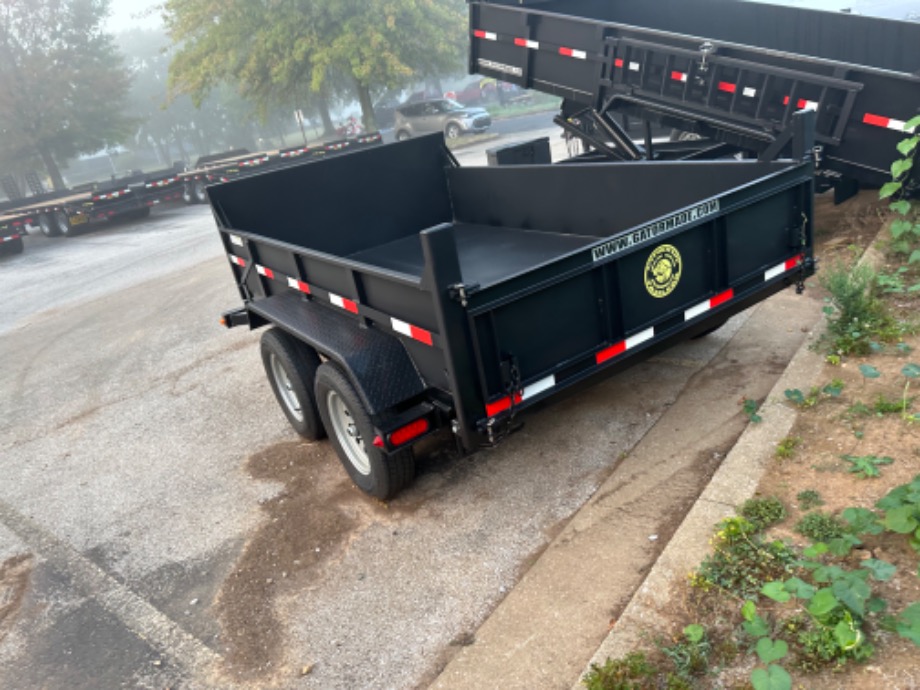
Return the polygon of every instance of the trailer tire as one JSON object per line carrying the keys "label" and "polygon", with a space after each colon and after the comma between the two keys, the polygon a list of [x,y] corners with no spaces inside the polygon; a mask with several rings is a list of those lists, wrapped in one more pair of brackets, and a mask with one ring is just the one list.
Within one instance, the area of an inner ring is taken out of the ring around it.
{"label": "trailer tire", "polygon": [[390,499],[411,483],[415,474],[415,463],[412,448],[408,447],[387,455],[372,444],[374,429],[371,420],[351,382],[338,366],[331,362],[325,362],[319,368],[316,376],[315,393],[321,417],[337,455],[354,483],[364,492],[381,500]]}
{"label": "trailer tire", "polygon": [[61,211],[54,212],[53,222],[62,236],[67,237],[71,237],[76,234],[73,227],[70,222],[69,218],[65,212]]}
{"label": "trailer tire", "polygon": [[55,237],[59,235],[60,231],[53,219],[43,212],[38,218],[38,222],[42,233],[47,237]]}
{"label": "trailer tire", "polygon": [[24,249],[24,243],[22,238],[18,236],[18,238],[4,242],[0,246],[7,253],[14,255],[22,253]]}
{"label": "trailer tire", "polygon": [[457,123],[451,122],[446,126],[445,131],[445,137],[452,140],[457,139],[461,136],[462,132],[461,127]]}
{"label": "trailer tire", "polygon": [[298,434],[308,440],[314,441],[325,437],[323,424],[318,414],[314,390],[314,381],[317,369],[320,365],[320,359],[314,350],[279,329],[271,329],[262,335],[260,348],[262,360],[272,389],[278,402],[291,425]]}
{"label": "trailer tire", "polygon": [[208,199],[206,189],[206,184],[204,180],[196,180],[194,184],[194,195],[196,203],[207,203]]}
{"label": "trailer tire", "polygon": [[184,203],[187,205],[191,205],[197,203],[193,192],[193,188],[191,183],[184,183],[183,186],[182,198]]}
{"label": "trailer tire", "polygon": [[399,130],[396,134],[396,141],[400,142],[405,141],[411,138],[411,136],[408,131],[403,130]]}

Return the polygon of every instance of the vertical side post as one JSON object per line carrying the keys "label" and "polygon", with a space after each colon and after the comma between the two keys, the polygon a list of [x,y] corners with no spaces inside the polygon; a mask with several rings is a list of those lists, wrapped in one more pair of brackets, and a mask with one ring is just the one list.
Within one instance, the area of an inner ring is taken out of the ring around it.
{"label": "vertical side post", "polygon": [[432,293],[442,345],[446,371],[459,427],[454,431],[465,451],[471,452],[479,446],[475,425],[477,410],[483,406],[474,383],[479,379],[473,366],[471,335],[466,307],[451,296],[451,287],[462,285],[462,278],[452,224],[443,224],[419,233],[426,267],[421,286]]}

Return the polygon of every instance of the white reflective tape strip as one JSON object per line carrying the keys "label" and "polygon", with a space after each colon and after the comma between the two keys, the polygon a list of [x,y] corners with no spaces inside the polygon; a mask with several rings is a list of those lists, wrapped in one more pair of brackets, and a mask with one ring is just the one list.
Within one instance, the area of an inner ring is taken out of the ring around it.
{"label": "white reflective tape strip", "polygon": [[710,299],[705,301],[685,311],[685,320],[688,321],[697,317],[710,310],[711,306]]}
{"label": "white reflective tape strip", "polygon": [[288,276],[287,281],[290,288],[299,290],[300,288],[299,282],[294,278]]}
{"label": "white reflective tape strip", "polygon": [[236,235],[231,234],[229,235],[231,243],[237,246],[243,247],[244,243],[241,237]]}
{"label": "white reflective tape strip", "polygon": [[630,349],[654,338],[654,328],[652,327],[625,340],[626,345],[626,349]]}
{"label": "white reflective tape strip", "polygon": [[892,129],[898,131],[903,131],[907,123],[903,121],[893,119],[889,119],[887,126],[887,128]]}
{"label": "white reflective tape strip", "polygon": [[800,109],[807,109],[818,110],[818,102],[810,101],[805,100],[803,104],[800,100],[799,106],[800,104]]}
{"label": "white reflective tape strip", "polygon": [[584,60],[588,57],[586,51],[572,49],[571,53],[571,57]]}
{"label": "white reflective tape strip", "polygon": [[748,97],[755,97],[757,93],[757,90],[753,88],[748,87],[743,89],[742,94],[743,96]]}
{"label": "white reflective tape strip", "polygon": [[538,395],[550,389],[556,385],[556,380],[554,374],[531,384],[525,387],[522,394],[522,399],[528,399]]}
{"label": "white reflective tape strip", "polygon": [[764,274],[764,280],[768,281],[783,274],[787,272],[786,264],[782,263],[768,270]]}
{"label": "white reflective tape strip", "polygon": [[629,65],[629,70],[634,71],[640,71],[640,64],[636,62],[630,62]]}
{"label": "white reflective tape strip", "polygon": [[393,330],[405,336],[412,337],[412,332],[411,325],[405,322],[398,320],[394,318],[391,318],[391,323]]}
{"label": "white reflective tape strip", "polygon": [[246,261],[241,258],[231,254],[230,257],[231,262],[241,267],[245,267],[245,262]]}
{"label": "white reflective tape strip", "polygon": [[336,294],[330,293],[329,296],[330,302],[334,305],[344,309],[345,307],[344,298]]}

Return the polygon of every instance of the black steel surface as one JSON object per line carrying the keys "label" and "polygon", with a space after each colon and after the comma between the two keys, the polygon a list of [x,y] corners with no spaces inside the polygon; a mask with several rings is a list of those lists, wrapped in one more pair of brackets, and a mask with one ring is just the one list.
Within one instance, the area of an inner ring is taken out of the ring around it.
{"label": "black steel surface", "polygon": [[337,362],[347,372],[358,391],[366,408],[372,416],[378,417],[400,404],[419,396],[426,388],[402,343],[394,336],[373,328],[359,328],[353,320],[326,307],[317,305],[293,292],[288,292],[252,302],[247,306],[251,311],[311,345],[320,353]]}

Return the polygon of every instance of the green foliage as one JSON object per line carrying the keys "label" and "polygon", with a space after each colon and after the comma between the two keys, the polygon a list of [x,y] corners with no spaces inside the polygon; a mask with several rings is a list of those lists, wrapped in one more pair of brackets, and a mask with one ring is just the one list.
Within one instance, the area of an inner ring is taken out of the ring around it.
{"label": "green foliage", "polygon": [[715,587],[746,598],[757,594],[764,582],[781,578],[790,572],[797,557],[791,548],[781,541],[765,541],[750,521],[742,517],[721,520],[713,542],[713,553],[706,557],[692,578],[693,584],[704,589]]}
{"label": "green foliage", "polygon": [[752,423],[760,423],[762,419],[758,412],[760,406],[758,402],[752,399],[744,398],[742,401],[742,410]]}
{"label": "green foliage", "polygon": [[796,448],[801,444],[801,438],[797,437],[787,437],[778,443],[775,453],[777,458],[783,459],[787,459],[792,457]]}
{"label": "green foliage", "polygon": [[135,125],[124,113],[130,78],[110,35],[103,30],[109,2],[74,0],[12,0],[4,2],[0,24],[0,147],[0,160],[29,166],[44,165],[56,188],[64,187],[58,166],[82,153],[91,153],[120,142],[132,133]]}
{"label": "green foliage", "polygon": [[800,389],[786,389],[784,392],[785,397],[794,404],[802,408],[808,408],[813,407],[819,403],[823,398],[836,398],[840,396],[845,386],[844,382],[838,379],[836,379],[822,388],[816,386],[811,388],[807,395],[803,393]]}
{"label": "green foliage", "polygon": [[602,667],[592,663],[589,673],[581,680],[588,690],[642,690],[649,687],[648,681],[656,675],[656,671],[646,658],[645,654],[641,652],[632,652],[622,659],[608,659]]}
{"label": "green foliage", "polygon": [[872,455],[859,456],[843,455],[842,459],[852,465],[848,471],[862,478],[870,478],[879,477],[881,473],[879,467],[885,465],[893,464],[893,458],[887,456],[879,457]]}
{"label": "green foliage", "polygon": [[765,498],[753,498],[746,501],[739,510],[740,514],[750,522],[756,531],[762,531],[786,518],[786,508],[778,498],[774,497]]}
{"label": "green foliage", "polygon": [[909,483],[896,487],[876,503],[876,507],[883,511],[882,525],[888,530],[901,534],[908,535],[911,546],[920,554],[920,475],[918,475]]}
{"label": "green foliage", "polygon": [[809,489],[799,492],[796,497],[799,503],[800,510],[807,511],[825,504],[818,491]]}
{"label": "green foliage", "polygon": [[832,514],[816,511],[803,516],[795,526],[795,530],[813,541],[825,543],[835,538],[842,537],[846,532],[846,526]]}
{"label": "green foliage", "polygon": [[712,646],[705,634],[705,629],[697,623],[684,628],[684,639],[673,645],[660,647],[660,651],[667,657],[674,666],[676,677],[689,681],[694,677],[704,674],[707,669]]}
{"label": "green foliage", "polygon": [[840,355],[865,355],[871,351],[870,343],[877,341],[886,342],[896,341],[901,333],[900,325],[888,312],[887,308],[879,298],[879,288],[876,275],[872,268],[866,265],[851,267],[838,263],[822,274],[821,283],[830,293],[829,304],[823,308],[828,324],[827,343],[830,353]]}
{"label": "green foliage", "polygon": [[920,292],[920,281],[908,286],[902,280],[908,276],[907,267],[920,261],[920,213],[909,198],[909,192],[916,184],[917,179],[914,162],[920,142],[920,134],[916,128],[920,118],[914,117],[905,128],[906,136],[895,146],[899,155],[891,164],[891,181],[883,185],[879,193],[880,199],[893,199],[888,208],[898,216],[890,224],[890,231],[894,241],[892,246],[896,253],[907,256],[907,266],[900,266],[894,274],[886,278],[883,289],[892,292]]}

